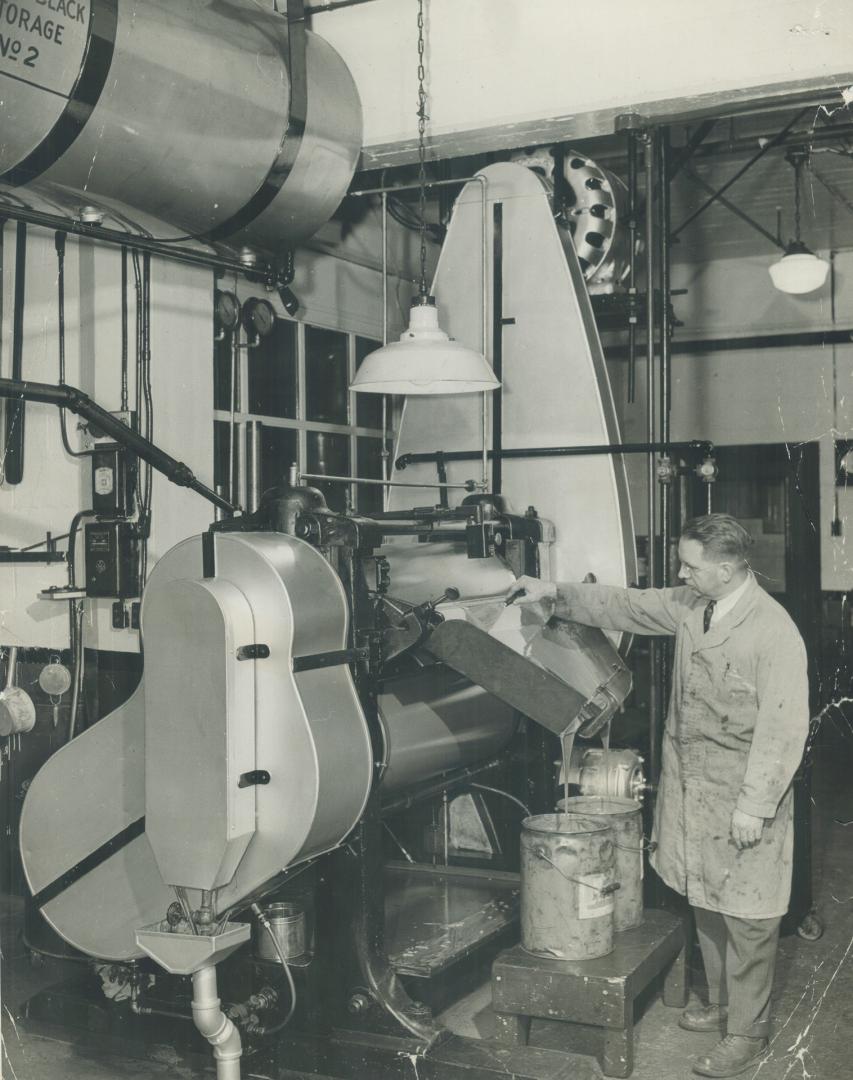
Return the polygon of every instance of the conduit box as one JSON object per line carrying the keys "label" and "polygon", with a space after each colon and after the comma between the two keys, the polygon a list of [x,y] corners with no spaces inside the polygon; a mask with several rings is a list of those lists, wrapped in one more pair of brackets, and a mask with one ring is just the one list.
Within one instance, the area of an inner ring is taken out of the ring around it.
{"label": "conduit box", "polygon": [[92,508],[98,515],[114,515],[120,517],[127,517],[132,512],[137,466],[136,456],[117,444],[108,444],[94,450],[91,455],[92,469]]}
{"label": "conduit box", "polygon": [[126,521],[89,523],[85,527],[85,552],[86,594],[90,597],[123,599],[135,597],[139,594],[139,569],[138,546],[134,525]]}

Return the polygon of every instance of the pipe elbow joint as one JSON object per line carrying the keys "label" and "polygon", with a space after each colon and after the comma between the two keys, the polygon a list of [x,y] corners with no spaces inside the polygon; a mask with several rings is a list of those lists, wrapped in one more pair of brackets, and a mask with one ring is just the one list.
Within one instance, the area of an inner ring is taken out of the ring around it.
{"label": "pipe elbow joint", "polygon": [[239,1030],[232,1021],[221,1009],[221,1003],[216,990],[216,972],[214,966],[199,969],[193,976],[193,990],[192,1013],[196,1028],[213,1047],[214,1058],[217,1062],[217,1080],[239,1080],[240,1072],[239,1061],[242,1055],[242,1044]]}
{"label": "pipe elbow joint", "polygon": [[214,1058],[218,1061],[226,1062],[239,1060],[242,1055],[242,1045],[240,1033],[232,1021],[226,1018],[226,1022],[218,1037],[209,1040],[214,1047]]}

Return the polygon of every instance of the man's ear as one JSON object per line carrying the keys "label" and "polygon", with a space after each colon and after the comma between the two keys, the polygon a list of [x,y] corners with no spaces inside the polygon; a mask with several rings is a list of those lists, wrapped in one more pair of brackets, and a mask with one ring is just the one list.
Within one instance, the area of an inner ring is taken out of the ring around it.
{"label": "man's ear", "polygon": [[727,583],[732,579],[734,572],[734,564],[725,561],[718,564],[720,569],[720,574],[723,581]]}

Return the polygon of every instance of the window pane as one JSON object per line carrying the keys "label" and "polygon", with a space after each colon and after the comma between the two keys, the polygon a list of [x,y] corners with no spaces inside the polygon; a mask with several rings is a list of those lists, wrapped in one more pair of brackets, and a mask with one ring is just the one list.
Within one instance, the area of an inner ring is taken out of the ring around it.
{"label": "window pane", "polygon": [[[356,398],[356,421],[358,426],[382,429],[382,395],[377,394],[357,393]],[[361,337],[355,337],[355,356],[356,370],[360,366],[366,355],[381,346],[381,342],[375,341]]]}
{"label": "window pane", "polygon": [[[323,432],[308,432],[308,463],[307,472],[345,476],[350,475],[349,450],[349,436],[340,434],[331,434]],[[321,481],[311,480],[308,485],[318,487],[324,494],[329,507],[337,511],[345,511],[348,485],[337,482],[325,483]]]}
{"label": "window pane", "polygon": [[248,411],[255,414],[286,418],[297,418],[297,386],[296,323],[276,318],[273,331],[265,337],[259,339],[257,346],[248,350]]}
{"label": "window pane", "polygon": [[232,350],[233,335],[229,330],[221,341],[214,341],[214,408],[220,410],[230,410]]}
{"label": "window pane", "polygon": [[290,465],[297,461],[297,433],[294,429],[280,428],[262,425],[261,434],[261,449],[260,488],[261,494],[270,487],[282,485],[286,482]]}
{"label": "window pane", "polygon": [[221,488],[226,498],[230,499],[230,494],[228,481],[230,440],[230,424],[224,421],[214,421],[214,488]]}
{"label": "window pane", "polygon": [[348,419],[347,335],[341,332],[305,326],[307,419],[315,421],[346,424]]}
{"label": "window pane", "polygon": [[[357,473],[358,477],[382,479],[381,439],[367,438],[358,438],[357,443]],[[378,485],[357,485],[357,508],[361,513],[370,514],[383,510],[383,488]]]}

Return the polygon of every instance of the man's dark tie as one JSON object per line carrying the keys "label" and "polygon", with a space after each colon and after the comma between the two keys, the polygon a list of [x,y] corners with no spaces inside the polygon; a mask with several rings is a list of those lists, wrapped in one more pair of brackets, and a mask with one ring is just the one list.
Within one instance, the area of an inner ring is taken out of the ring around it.
{"label": "man's dark tie", "polygon": [[703,621],[703,632],[707,633],[710,627],[713,613],[716,604],[716,600],[710,600],[707,604],[704,610]]}

